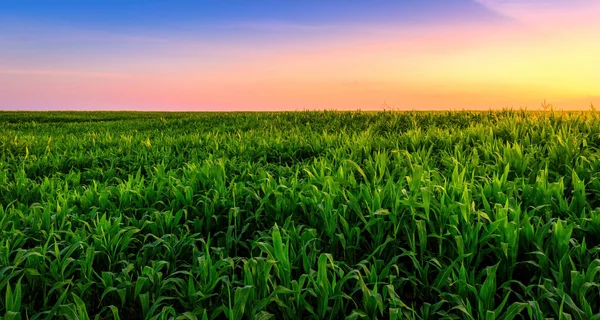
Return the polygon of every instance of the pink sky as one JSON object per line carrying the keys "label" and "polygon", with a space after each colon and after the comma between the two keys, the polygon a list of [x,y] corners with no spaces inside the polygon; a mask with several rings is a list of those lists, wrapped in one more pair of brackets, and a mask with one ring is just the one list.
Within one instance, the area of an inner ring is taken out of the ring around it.
{"label": "pink sky", "polygon": [[[600,34],[600,2],[584,1],[563,2],[538,0],[523,1],[477,0],[479,4],[506,20],[490,21],[449,19],[443,23],[406,25],[385,24],[357,25],[351,30],[334,25],[309,25],[266,22],[244,25],[256,35],[266,35],[255,39],[196,37],[183,33],[171,32],[167,34],[138,32],[120,33],[97,27],[79,28],[66,23],[30,21],[27,25],[28,38],[20,34],[0,33],[0,87],[0,109],[63,110],[223,110],[381,109],[385,100],[387,108],[410,109],[483,109],[508,107],[538,109],[544,99],[561,109],[588,109],[592,102],[600,103],[600,42],[596,40]],[[290,41],[267,38],[272,30],[290,34]]]}

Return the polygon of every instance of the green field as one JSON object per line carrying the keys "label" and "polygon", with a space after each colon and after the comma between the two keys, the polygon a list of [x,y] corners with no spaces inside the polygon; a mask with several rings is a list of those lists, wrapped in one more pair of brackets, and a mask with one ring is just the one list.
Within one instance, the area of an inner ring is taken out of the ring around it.
{"label": "green field", "polygon": [[4,319],[400,319],[600,319],[600,114],[594,111],[574,113],[507,111],[490,112],[393,112],[187,113],[64,112],[44,113],[0,112],[0,316]]}

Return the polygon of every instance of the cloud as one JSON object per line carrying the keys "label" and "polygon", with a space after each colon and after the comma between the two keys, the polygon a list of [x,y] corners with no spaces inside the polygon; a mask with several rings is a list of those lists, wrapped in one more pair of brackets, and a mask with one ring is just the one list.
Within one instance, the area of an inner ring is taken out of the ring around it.
{"label": "cloud", "polygon": [[328,29],[334,29],[342,27],[338,25],[305,24],[295,23],[288,23],[280,21],[238,21],[236,22],[224,23],[220,23],[209,25],[210,27],[225,28],[223,29],[232,28],[253,29],[264,30],[268,30],[277,29],[287,31],[291,30],[294,31],[318,31]]}
{"label": "cloud", "polygon": [[499,14],[513,19],[524,25],[539,28],[553,29],[569,27],[579,27],[586,24],[597,23],[597,17],[600,13],[600,1],[573,0],[569,1],[561,0],[474,0],[478,3]]}
{"label": "cloud", "polygon": [[0,69],[0,74],[19,75],[37,75],[60,76],[74,76],[81,77],[104,78],[129,78],[134,76],[129,74],[117,73],[91,72],[72,71],[66,70],[49,70],[27,69]]}

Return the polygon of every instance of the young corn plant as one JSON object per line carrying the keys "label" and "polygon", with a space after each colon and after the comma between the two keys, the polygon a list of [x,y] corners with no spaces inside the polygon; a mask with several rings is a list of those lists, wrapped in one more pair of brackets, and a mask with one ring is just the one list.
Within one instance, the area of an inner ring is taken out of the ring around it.
{"label": "young corn plant", "polygon": [[600,245],[600,162],[600,118],[596,112],[523,111],[506,109],[493,111],[395,112],[326,111],[245,113],[0,112],[0,316],[4,319],[300,319],[600,319],[599,249]]}

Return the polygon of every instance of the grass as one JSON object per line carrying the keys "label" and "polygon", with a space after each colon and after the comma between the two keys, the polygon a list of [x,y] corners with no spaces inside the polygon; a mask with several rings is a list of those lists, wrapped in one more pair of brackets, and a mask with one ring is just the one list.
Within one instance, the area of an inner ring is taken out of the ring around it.
{"label": "grass", "polygon": [[509,111],[490,112],[407,112],[193,113],[122,113],[112,112],[0,113],[0,298],[0,315],[4,319],[320,319],[600,319],[600,118],[597,112],[562,113]]}

